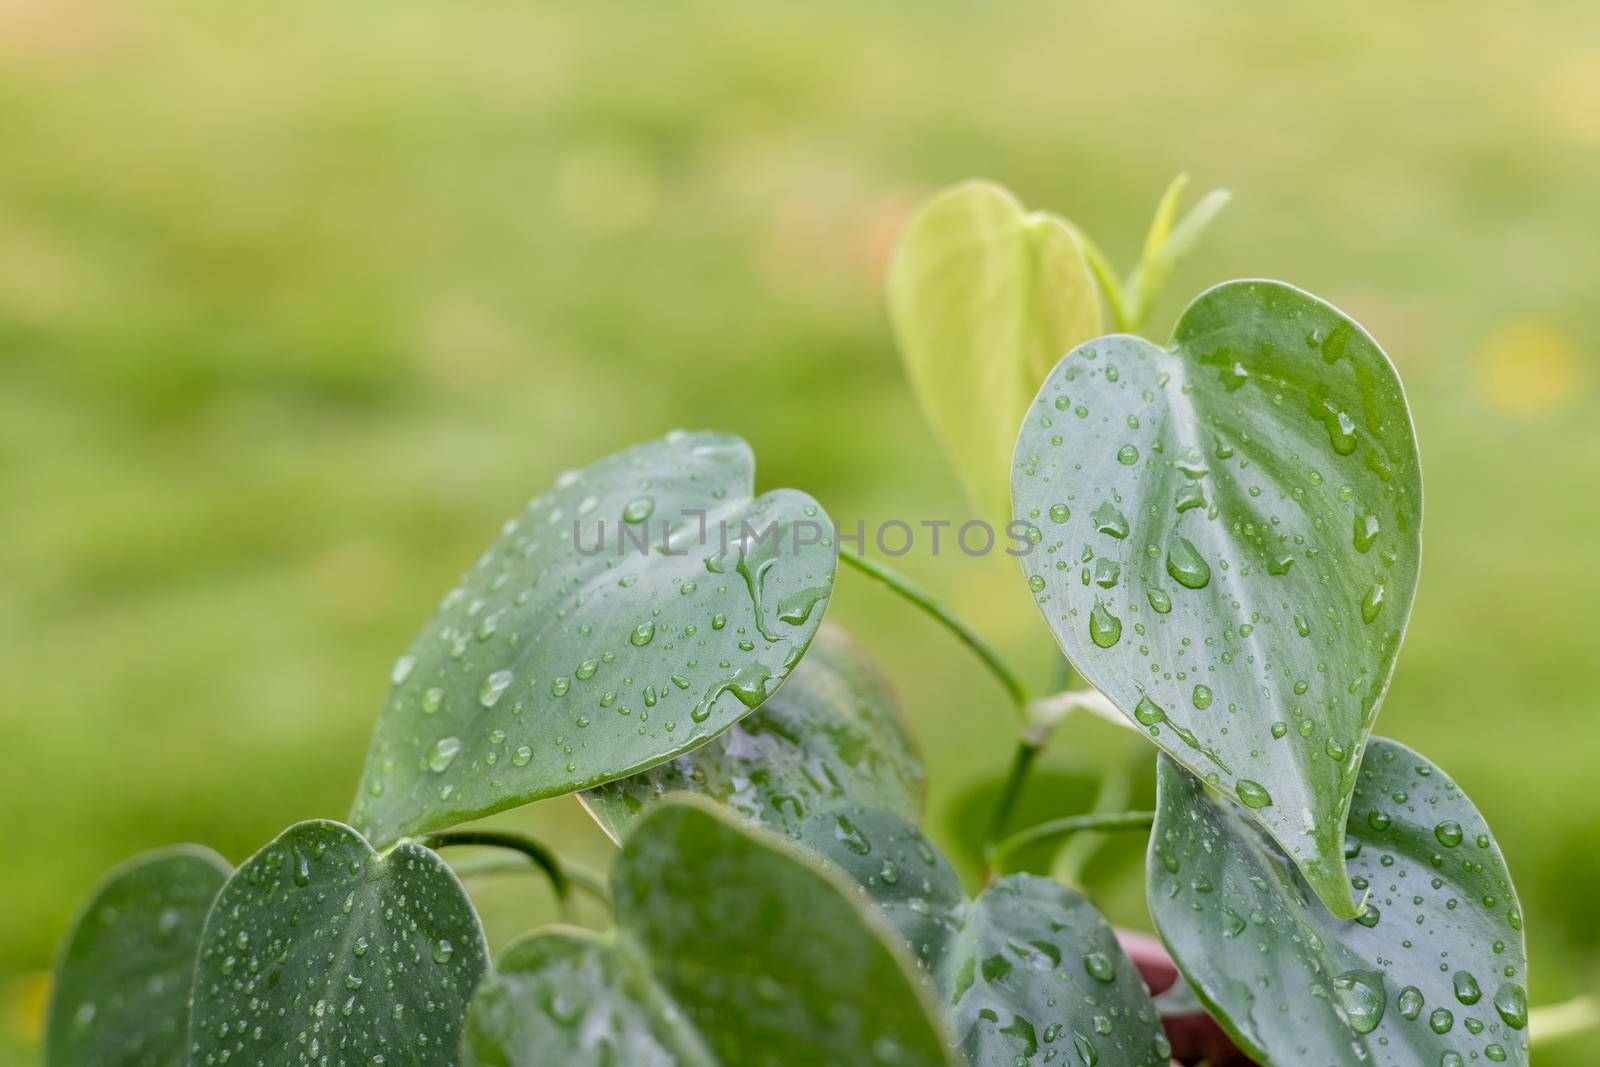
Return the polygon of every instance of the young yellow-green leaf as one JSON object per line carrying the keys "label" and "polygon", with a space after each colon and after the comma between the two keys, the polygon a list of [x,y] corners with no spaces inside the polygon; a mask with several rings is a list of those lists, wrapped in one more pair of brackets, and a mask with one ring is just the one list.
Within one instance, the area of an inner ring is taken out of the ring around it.
{"label": "young yellow-green leaf", "polygon": [[1241,280],[1209,289],[1184,311],[1168,349],[1121,334],[1086,343],[1061,361],[1038,394],[1017,440],[1013,486],[1015,516],[1035,523],[1043,538],[1021,562],[1042,612],[1073,665],[1176,760],[1244,805],[1304,871],[1311,886],[1336,915],[1354,917],[1342,856],[1344,819],[1365,742],[1391,675],[1411,607],[1420,562],[1421,478],[1414,432],[1397,373],[1377,345],[1353,320],[1309,294],[1277,282]]}
{"label": "young yellow-green leaf", "polygon": [[837,563],[831,522],[811,498],[792,489],[753,494],[754,462],[747,445],[735,436],[674,433],[561,477],[553,490],[533,500],[448,596],[393,672],[393,686],[377,724],[352,821],[378,844],[624,777],[691,750],[726,729],[771,695],[804,653],[821,621]]}
{"label": "young yellow-green leaf", "polygon": [[890,686],[861,648],[836,627],[824,626],[788,682],[756,711],[712,741],[669,762],[581,794],[584,806],[614,840],[620,840],[650,800],[675,791],[695,792],[721,802],[752,821],[791,834],[811,812],[849,800],[896,812],[913,822],[921,819],[925,787],[922,761],[911,743]]}
{"label": "young yellow-green leaf", "polygon": [[84,909],[58,961],[47,1029],[45,1063],[49,1067],[185,1067],[189,1062],[188,1037],[189,996],[204,919],[232,869],[208,848],[182,846],[138,856],[109,875]]}
{"label": "young yellow-green leaf", "polygon": [[902,235],[887,284],[890,312],[903,359],[923,411],[938,432],[971,498],[990,519],[1004,516],[1013,428],[1050,367],[1073,346],[1102,332],[1099,294],[1072,226],[1050,213],[1026,211],[1010,192],[989,182],[969,182],[945,191],[922,208]]}
{"label": "young yellow-green leaf", "polygon": [[1420,755],[1393,741],[1374,737],[1367,747],[1348,824],[1348,853],[1352,885],[1367,897],[1367,910],[1356,920],[1337,920],[1318,903],[1300,872],[1236,805],[1210,794],[1198,780],[1166,757],[1161,758],[1158,812],[1149,859],[1149,905],[1157,926],[1188,983],[1242,1049],[1264,1064],[1371,1063],[1394,1067],[1457,1067],[1474,1062],[1527,1064],[1526,960],[1520,911],[1509,873],[1484,820],[1455,783]]}
{"label": "young yellow-green leaf", "polygon": [[953,1067],[955,1061],[911,959],[897,949],[890,927],[847,884],[788,843],[703,798],[682,795],[651,807],[626,838],[612,878],[618,934],[612,939],[579,938],[568,932],[538,933],[509,952],[474,1000],[467,1026],[466,1063],[476,1065],[684,1065],[688,1067],[813,1064],[835,1067]]}
{"label": "young yellow-green leaf", "polygon": [[488,965],[483,935],[476,913],[455,875],[434,852],[407,841],[380,855],[353,829],[329,820],[296,823],[240,867],[224,887],[204,926],[195,976],[191,1028],[194,1067],[228,1064],[455,1064],[467,1003]]}
{"label": "young yellow-green leaf", "polygon": [[951,867],[919,830],[891,814],[852,806],[816,815],[801,829],[802,842],[853,880],[896,927],[934,979],[962,1051],[970,1067],[1011,1067],[1018,1063],[1070,1062],[1111,1067],[1165,1067],[1170,1054],[1158,1013],[1136,968],[1120,947],[1111,928],[1079,894],[1049,879],[1023,874],[1002,877],[968,902]]}

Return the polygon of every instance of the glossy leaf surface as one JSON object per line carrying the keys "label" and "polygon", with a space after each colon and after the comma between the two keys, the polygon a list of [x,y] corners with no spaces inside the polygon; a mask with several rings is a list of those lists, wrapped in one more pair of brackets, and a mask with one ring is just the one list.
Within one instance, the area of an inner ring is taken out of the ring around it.
{"label": "glossy leaf surface", "polygon": [[925,781],[922,762],[911,743],[890,686],[861,648],[837,628],[824,626],[788,682],[758,709],[712,741],[680,757],[629,778],[617,780],[580,795],[587,809],[614,840],[620,840],[648,802],[674,791],[696,792],[726,805],[748,819],[791,834],[811,812],[850,800],[895,812],[914,822],[922,815]]}
{"label": "glossy leaf surface", "polygon": [[1351,883],[1369,898],[1366,912],[1357,920],[1336,920],[1317,902],[1299,871],[1231,802],[1209,795],[1198,780],[1163,756],[1158,811],[1149,864],[1150,910],[1177,965],[1194,991],[1247,1053],[1268,1064],[1367,1063],[1398,1067],[1527,1062],[1526,959],[1518,901],[1502,856],[1477,809],[1445,774],[1407,747],[1375,736],[1366,750],[1348,826]]}
{"label": "glossy leaf surface", "polygon": [[1045,212],[1029,212],[1006,190],[989,182],[969,182],[942,193],[925,206],[910,223],[898,246],[888,284],[890,311],[901,353],[920,406],[939,434],[972,499],[990,519],[1006,515],[1008,473],[1015,428],[1047,371],[1072,347],[1101,333],[1100,300],[1077,236],[1066,222]]}
{"label": "glossy leaf surface", "polygon": [[252,1063],[320,1065],[324,1063],[455,1064],[468,1000],[487,966],[483,933],[469,899],[451,870],[432,851],[407,841],[380,856],[351,828],[327,820],[297,823],[239,868],[224,888],[204,928],[195,980],[192,1030],[195,1066]]}
{"label": "glossy leaf surface", "polygon": [[1170,1051],[1149,992],[1107,923],[1074,890],[1048,879],[1022,873],[999,879],[974,900],[966,900],[952,868],[919,831],[890,814],[852,807],[815,816],[802,831],[802,841],[854,880],[869,898],[880,905],[933,977],[965,1058],[975,1067],[1011,1067],[1018,1063],[1076,1062],[1103,1065],[1166,1065]]}
{"label": "glossy leaf surface", "polygon": [[393,673],[393,684],[376,729],[352,821],[379,844],[635,773],[692,749],[726,729],[770,696],[801,657],[819,626],[837,562],[830,521],[810,497],[789,489],[753,496],[754,461],[745,442],[727,435],[674,433],[561,477],[553,490],[535,499],[451,592]]}
{"label": "glossy leaf surface", "polygon": [[847,884],[790,844],[700,797],[681,796],[652,807],[627,837],[611,881],[619,933],[613,941],[594,942],[563,932],[537,934],[514,950],[475,1000],[469,1022],[469,1064],[716,1064],[728,1067],[828,1064],[832,1067],[947,1067],[955,1062],[912,960],[897,948],[891,928]]}
{"label": "glossy leaf surface", "polygon": [[206,915],[232,869],[212,851],[191,845],[141,855],[112,873],[97,889],[77,922],[58,963],[48,1023],[45,1062],[48,1067],[184,1067],[189,1061],[188,1038],[189,998],[197,951]]}
{"label": "glossy leaf surface", "polygon": [[1421,480],[1413,428],[1397,374],[1377,345],[1352,319],[1304,292],[1277,282],[1245,281],[1223,284],[1203,294],[1183,313],[1169,349],[1127,335],[1102,338],[1076,349],[1048,376],[1017,438],[1013,486],[1015,514],[1036,524],[1044,536],[1022,565],[1044,616],[1073,664],[1172,757],[1240,802],[1305,871],[1309,883],[1336,914],[1354,916],[1341,856],[1344,821],[1363,747],[1388,683],[1410,612],[1420,554]]}

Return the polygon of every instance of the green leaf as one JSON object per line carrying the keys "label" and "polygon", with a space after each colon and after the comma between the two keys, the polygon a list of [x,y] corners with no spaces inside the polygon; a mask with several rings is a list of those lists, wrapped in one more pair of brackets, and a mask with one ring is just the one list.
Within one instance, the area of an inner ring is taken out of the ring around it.
{"label": "green leaf", "polygon": [[972,1067],[1009,1067],[1020,1062],[1067,1061],[1102,1065],[1166,1065],[1170,1054],[1157,1011],[1138,972],[1119,945],[1110,926],[1072,889],[1048,879],[1020,873],[997,880],[973,901],[966,900],[953,870],[921,832],[893,815],[852,806],[814,816],[802,830],[802,841],[858,884],[869,899],[878,904],[934,978],[965,1056]]}
{"label": "green leaf", "polygon": [[1101,332],[1100,300],[1077,235],[1068,223],[1046,212],[1027,212],[1009,191],[988,182],[967,182],[938,195],[917,214],[900,240],[888,282],[890,312],[907,371],[923,411],[938,432],[971,498],[988,517],[1006,514],[1006,480],[1012,445],[1011,433],[1048,370],[1067,350]]}
{"label": "green leaf", "polygon": [[446,827],[524,803],[625,777],[686,752],[719,734],[769,697],[801,657],[816,631],[834,578],[836,555],[831,522],[810,497],[789,489],[753,496],[754,461],[745,442],[727,435],[674,433],[561,477],[552,491],[535,499],[453,590],[393,672],[394,684],[378,722],[352,820],[380,846],[405,835]]}
{"label": "green leaf", "polygon": [[1375,737],[1366,749],[1348,825],[1351,884],[1370,895],[1366,912],[1357,920],[1337,920],[1317,903],[1301,873],[1234,805],[1209,793],[1199,781],[1165,757],[1160,761],[1158,814],[1149,859],[1149,904],[1157,926],[1188,983],[1243,1049],[1265,1064],[1360,1062],[1423,1067],[1481,1062],[1527,1063],[1526,957],[1518,902],[1504,861],[1480,814],[1454,782],[1420,755],[1395,742]]}
{"label": "green leaf", "polygon": [[755,822],[789,834],[812,812],[848,800],[893,811],[913,821],[921,820],[925,788],[922,762],[911,743],[890,686],[861,648],[839,629],[825,625],[789,681],[756,711],[711,742],[642,773],[581,794],[584,805],[612,839],[620,841],[650,800],[674,791],[692,791],[721,802]]}
{"label": "green leaf", "polygon": [[567,931],[538,933],[511,950],[474,1000],[467,1026],[466,1063],[527,1066],[552,1063],[582,1067],[617,1064],[827,1064],[831,1067],[946,1067],[954,1063],[911,960],[898,950],[882,918],[854,899],[854,890],[783,840],[700,797],[680,796],[652,807],[627,837],[612,879],[618,931],[614,939],[599,940]]}
{"label": "green leaf", "polygon": [[1167,350],[1130,335],[1101,338],[1070,353],[1047,379],[1018,437],[1013,486],[1015,514],[1036,524],[1043,539],[1022,562],[1042,612],[1072,664],[1177,761],[1237,798],[1301,867],[1315,891],[1337,915],[1353,917],[1342,857],[1343,824],[1361,754],[1392,671],[1411,608],[1420,555],[1421,480],[1413,428],[1398,377],[1382,351],[1353,320],[1304,292],[1277,282],[1243,280],[1205,292],[1184,313]]}
{"label": "green leaf", "polygon": [[453,873],[434,852],[406,841],[380,856],[353,829],[329,820],[297,823],[240,867],[223,889],[205,925],[195,977],[192,1028],[195,1067],[229,1063],[358,1063],[454,1063],[468,1000],[487,966],[483,933],[473,907]]}
{"label": "green leaf", "polygon": [[197,846],[182,846],[140,855],[110,874],[100,885],[79,918],[58,960],[48,1023],[45,1062],[48,1067],[183,1067],[189,1063],[188,1040],[189,999],[201,931],[207,914],[231,869],[219,855]]}
{"label": "green leaf", "polygon": [[569,1067],[714,1067],[714,1062],[682,1014],[650,976],[647,963],[617,940],[581,930],[551,929],[522,938],[506,949],[481,985],[470,1006],[464,1040],[464,1063],[486,1067],[539,1067],[556,1063]]}

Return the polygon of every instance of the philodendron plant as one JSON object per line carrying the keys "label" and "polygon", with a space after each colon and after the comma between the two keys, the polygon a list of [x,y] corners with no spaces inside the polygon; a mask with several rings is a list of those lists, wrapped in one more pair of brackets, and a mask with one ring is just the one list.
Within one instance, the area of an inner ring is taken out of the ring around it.
{"label": "philodendron plant", "polygon": [[[297,823],[237,867],[198,847],[152,853],[123,866],[97,891],[62,951],[48,1026],[47,1063],[65,1065],[627,1065],[633,1067],[1160,1065],[1197,1056],[1178,1017],[1207,1012],[1219,1027],[1205,1055],[1278,1065],[1526,1063],[1530,1028],[1522,918],[1509,872],[1482,814],[1427,756],[1372,733],[1410,613],[1418,574],[1423,497],[1415,434],[1396,370],[1368,332],[1332,305],[1280,281],[1229,281],[1193,299],[1165,344],[1138,337],[1165,280],[1227,198],[1214,193],[1179,220],[1180,181],[1162,202],[1138,268],[1123,282],[1079,229],[982,182],[949,189],[912,220],[891,269],[889,307],[914,389],[982,514],[1012,530],[1024,580],[1080,685],[1039,694],[933,596],[843,542],[820,502],[793,488],[757,492],[753,455],[736,436],[675,432],[562,475],[504,527],[396,663],[349,819]],[[857,641],[824,621],[840,561],[861,568],[937,618],[993,672],[1018,715],[1018,752],[991,819],[985,884],[974,895],[923,831],[924,769],[887,684]],[[1037,755],[1080,708],[1114,719],[1151,744],[1156,810],[1068,812],[1008,834]],[[1181,980],[1156,999],[1117,934],[1067,880],[1010,871],[1019,852],[1081,844],[1074,831],[1147,831],[1149,913]],[[545,873],[561,901],[581,891],[606,904],[610,928],[551,927],[523,935],[492,961],[471,899],[441,850],[467,845],[504,847],[516,866]],[[619,848],[608,878],[590,874],[532,839],[460,825],[510,808],[572,793]]]}

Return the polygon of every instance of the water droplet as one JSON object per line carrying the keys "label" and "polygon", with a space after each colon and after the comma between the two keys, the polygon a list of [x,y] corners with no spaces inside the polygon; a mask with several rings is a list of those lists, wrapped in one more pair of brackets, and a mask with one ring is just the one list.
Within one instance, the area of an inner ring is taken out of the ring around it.
{"label": "water droplet", "polygon": [[559,698],[565,695],[570,690],[570,681],[563,675],[552,680],[550,688],[552,696]]}
{"label": "water droplet", "polygon": [[1097,508],[1092,517],[1096,530],[1101,533],[1119,539],[1125,538],[1129,532],[1128,519],[1109,501],[1103,503]]}
{"label": "water droplet", "polygon": [[1248,779],[1239,779],[1236,783],[1236,792],[1241,803],[1248,808],[1255,809],[1260,809],[1271,805],[1272,799],[1266,788],[1256,781]]}
{"label": "water droplet", "polygon": [[1094,644],[1103,649],[1109,649],[1119,642],[1122,631],[1122,620],[1111,613],[1101,600],[1097,597],[1091,610],[1089,622],[1089,634]]}
{"label": "water droplet", "polygon": [[1367,1034],[1375,1030],[1381,1021],[1385,1011],[1387,999],[1382,977],[1376,972],[1353,970],[1340,975],[1333,979],[1332,985],[1339,1005],[1349,1025],[1357,1034]]}
{"label": "water droplet", "polygon": [[407,654],[400,657],[395,661],[391,671],[391,684],[397,686],[403,684],[410,676],[416,664],[416,659],[414,655]]}
{"label": "water droplet", "polygon": [[519,747],[512,753],[512,763],[518,767],[526,766],[531,761],[532,755],[532,751],[529,746],[524,745]]}
{"label": "water droplet", "polygon": [[1383,607],[1385,591],[1384,584],[1380,581],[1375,581],[1369,588],[1361,604],[1361,614],[1364,622],[1369,624],[1375,620]]}
{"label": "water droplet", "polygon": [[653,639],[657,627],[653,620],[647,620],[634,627],[628,639],[632,645],[640,647],[648,645]]}
{"label": "water droplet", "polygon": [[1436,1034],[1445,1034],[1452,1029],[1454,1020],[1453,1015],[1448,1009],[1440,1008],[1434,1010],[1429,1016],[1429,1026]]}
{"label": "water droplet", "polygon": [[1376,541],[1379,533],[1379,518],[1374,514],[1363,511],[1358,511],[1354,519],[1353,542],[1355,548],[1362,553],[1366,553]]}
{"label": "water droplet", "polygon": [[1481,999],[1481,990],[1475,976],[1466,970],[1456,971],[1452,978],[1452,984],[1456,998],[1464,1005],[1474,1005]]}
{"label": "water droplet", "polygon": [[1099,981],[1109,983],[1115,979],[1115,966],[1105,953],[1097,952],[1092,952],[1083,956],[1083,962],[1086,972],[1092,977]]}
{"label": "water droplet", "polygon": [[1400,1013],[1405,1020],[1414,1020],[1418,1018],[1424,1005],[1424,997],[1418,988],[1413,986],[1403,988],[1397,999],[1397,1006]]}
{"label": "water droplet", "polygon": [[1139,723],[1147,727],[1154,727],[1159,725],[1167,719],[1163,710],[1149,696],[1142,696],[1135,708],[1134,717]]}
{"label": "water droplet", "polygon": [[1463,829],[1457,821],[1447,820],[1437,824],[1434,830],[1437,840],[1446,847],[1456,847],[1463,841]]}
{"label": "water droplet", "polygon": [[1198,709],[1204,710],[1212,704],[1213,696],[1211,689],[1203,684],[1197,684],[1193,691],[1193,704]]}
{"label": "water droplet", "polygon": [[1169,545],[1166,562],[1166,570],[1173,579],[1186,588],[1193,590],[1201,589],[1208,585],[1211,578],[1211,569],[1188,539],[1179,537]]}
{"label": "water droplet", "polygon": [[433,948],[432,958],[436,964],[443,965],[450,961],[454,953],[453,945],[447,939],[438,939]]}
{"label": "water droplet", "polygon": [[586,680],[592,678],[597,671],[599,665],[597,660],[593,659],[586,659],[577,666],[574,671],[574,676],[580,680]]}
{"label": "water droplet", "polygon": [[436,773],[442,773],[450,766],[462,748],[462,742],[458,737],[448,736],[439,739],[435,742],[427,760],[429,769]]}
{"label": "water droplet", "polygon": [[623,521],[630,524],[635,524],[645,521],[653,512],[655,505],[653,498],[648,496],[641,496],[628,501],[624,507],[622,514]]}
{"label": "water droplet", "polygon": [[486,708],[494,707],[513,680],[513,673],[508,670],[500,670],[492,673],[483,680],[478,690],[478,699],[481,705]]}
{"label": "water droplet", "polygon": [[445,694],[442,688],[435,687],[427,690],[421,699],[420,706],[423,713],[430,715],[437,713],[442,705]]}
{"label": "water droplet", "polygon": [[1029,589],[1035,593],[1043,593],[1046,587],[1046,581],[1041,575],[1033,575],[1028,580]]}
{"label": "water droplet", "polygon": [[1165,614],[1170,613],[1172,606],[1170,596],[1162,589],[1150,586],[1147,590],[1147,599],[1153,611],[1159,614]]}
{"label": "water droplet", "polygon": [[1513,983],[1504,983],[1499,987],[1493,1002],[1497,1012],[1508,1026],[1517,1030],[1526,1029],[1528,1018],[1528,1010],[1525,990],[1520,985]]}
{"label": "water droplet", "polygon": [[1049,510],[1049,514],[1052,520],[1057,523],[1066,523],[1070,517],[1070,509],[1065,503],[1057,503],[1052,505]]}
{"label": "water droplet", "polygon": [[1116,455],[1117,460],[1121,465],[1130,466],[1137,462],[1140,454],[1138,448],[1131,444],[1121,446]]}

